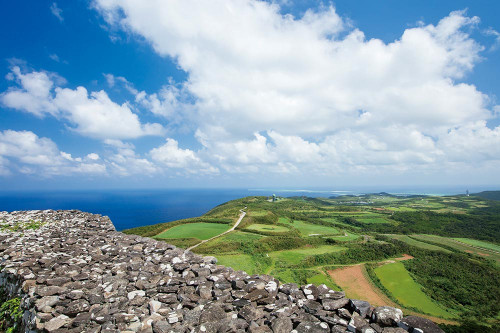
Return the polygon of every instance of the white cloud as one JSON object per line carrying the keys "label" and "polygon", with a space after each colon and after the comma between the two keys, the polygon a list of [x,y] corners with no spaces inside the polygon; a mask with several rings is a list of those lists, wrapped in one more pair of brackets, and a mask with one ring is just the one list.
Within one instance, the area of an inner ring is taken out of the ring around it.
{"label": "white cloud", "polygon": [[187,172],[206,173],[218,173],[217,169],[204,162],[197,156],[195,152],[189,149],[185,149],[179,148],[177,141],[167,137],[166,143],[159,147],[153,149],[148,153],[154,161],[169,168],[180,168]]}
{"label": "white cloud", "polygon": [[165,85],[156,93],[149,94],[144,91],[137,90],[132,83],[125,78],[120,76],[115,76],[109,73],[104,74],[109,87],[115,87],[119,84],[125,88],[128,92],[134,96],[137,105],[158,116],[168,119],[172,123],[179,123],[182,117],[189,113],[192,108],[191,104],[187,102],[190,96],[185,86],[176,84],[172,78],[168,78],[168,84]]}
{"label": "white cloud", "polygon": [[8,107],[29,112],[39,116],[41,116],[47,113],[54,115],[57,113],[57,109],[53,104],[51,98],[51,91],[54,85],[53,81],[46,72],[34,72],[23,74],[18,66],[14,66],[8,79],[15,80],[23,89],[15,88],[10,88],[0,96],[2,103]]}
{"label": "white cloud", "polygon": [[41,138],[31,131],[20,131],[6,130],[0,133],[0,173],[5,174],[10,173],[10,165],[24,173],[37,173],[40,177],[44,177],[58,175],[66,175],[78,173],[93,174],[103,174],[107,171],[105,165],[85,160],[79,157],[74,158],[68,153],[59,150],[54,142],[47,138]]}
{"label": "white cloud", "polygon": [[94,153],[91,153],[87,155],[87,158],[91,160],[94,160],[95,161],[100,159],[100,156],[98,154]]}
{"label": "white cloud", "polygon": [[113,142],[112,145],[116,150],[114,153],[107,157],[106,161],[108,164],[111,171],[112,172],[121,176],[141,175],[146,176],[152,176],[160,172],[160,168],[150,161],[137,155],[132,147],[125,144],[121,146],[117,142]]}
{"label": "white cloud", "polygon": [[62,15],[62,11],[63,12],[58,6],[56,2],[54,2],[50,7],[52,14],[58,18],[61,23],[64,19]]}
{"label": "white cloud", "polygon": [[135,138],[147,135],[161,135],[163,132],[163,127],[159,124],[141,124],[138,116],[131,111],[129,105],[125,104],[120,105],[111,101],[107,94],[103,91],[88,93],[84,87],[79,87],[75,90],[64,88],[55,88],[56,96],[53,101],[66,119],[77,126],[73,129],[83,135],[100,139],[112,138],[123,139]]}
{"label": "white cloud", "polygon": [[11,87],[5,92],[0,95],[0,101],[7,107],[29,112],[39,116],[48,114],[67,121],[73,125],[72,129],[85,136],[100,139],[129,139],[149,135],[163,135],[164,127],[157,123],[150,123],[142,124],[136,114],[132,112],[131,107],[126,103],[120,105],[112,101],[104,90],[89,93],[85,88],[80,86],[75,89],[56,87],[57,82],[53,79],[54,75],[43,72],[34,72],[23,74],[18,66],[13,66],[12,75],[20,87]]}
{"label": "white cloud", "polygon": [[[262,172],[264,166],[279,166],[286,170],[320,170],[325,173],[343,169],[387,167],[403,170],[415,167],[443,169],[463,152],[462,161],[467,163],[467,151],[474,151],[482,161],[498,161],[500,155],[486,153],[493,145],[500,146],[497,129],[486,128],[486,121],[497,116],[492,112],[491,99],[472,85],[460,81],[473,70],[484,48],[471,38],[469,31],[477,28],[480,18],[467,16],[465,11],[455,11],[437,23],[406,29],[400,38],[390,43],[377,39],[367,39],[361,30],[351,28],[331,7],[308,12],[300,18],[280,14],[278,5],[260,1],[243,1],[215,0],[210,2],[153,0],[146,2],[130,0],[94,0],[95,6],[110,24],[147,39],[159,55],[171,57],[189,75],[182,92],[191,96],[194,103],[189,111],[196,114],[186,118],[195,123],[197,139],[205,146],[200,154],[228,170]],[[168,107],[164,109],[154,95],[136,97],[137,102],[149,102],[149,108],[159,114],[183,113],[182,102],[173,89],[163,99]],[[464,135],[471,144],[465,145],[460,137]]]}

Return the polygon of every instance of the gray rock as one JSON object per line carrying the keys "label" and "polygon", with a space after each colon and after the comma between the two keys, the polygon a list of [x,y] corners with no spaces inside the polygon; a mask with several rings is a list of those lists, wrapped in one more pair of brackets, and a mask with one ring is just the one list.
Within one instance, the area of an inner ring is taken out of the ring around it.
{"label": "gray rock", "polygon": [[355,300],[351,299],[349,303],[352,310],[356,312],[362,316],[363,317],[365,317],[368,313],[370,310],[370,305],[368,302],[360,300]]}
{"label": "gray rock", "polygon": [[271,326],[274,333],[288,333],[292,331],[293,327],[292,321],[288,318],[284,317],[279,317],[281,318],[277,318],[272,321],[271,322]]}
{"label": "gray rock", "polygon": [[60,315],[57,317],[53,318],[44,325],[45,330],[49,332],[53,332],[62,327],[72,322],[72,320],[68,317],[64,315]]}
{"label": "gray rock", "polygon": [[323,299],[322,301],[323,309],[329,311],[336,310],[345,306],[349,303],[349,299],[345,298],[342,298],[338,299]]}
{"label": "gray rock", "polygon": [[408,331],[416,329],[419,329],[426,333],[444,333],[444,331],[439,328],[440,327],[430,320],[416,316],[407,316],[402,319],[397,325],[401,327]]}
{"label": "gray rock", "polygon": [[264,312],[262,310],[252,306],[253,305],[247,305],[240,309],[239,313],[237,314],[248,322],[257,320],[263,317],[264,316]]}
{"label": "gray rock", "polygon": [[314,322],[301,322],[294,330],[298,333],[325,333],[330,332],[330,328],[329,328],[328,324],[324,323]]}
{"label": "gray rock", "polygon": [[48,311],[44,311],[45,308],[49,307],[49,308],[53,306],[58,303],[59,299],[59,297],[57,296],[46,296],[36,301],[35,305],[38,311],[46,312],[50,312]]}
{"label": "gray rock", "polygon": [[377,323],[383,326],[395,326],[403,317],[403,313],[400,309],[392,307],[386,306],[382,306],[374,309],[372,313],[372,320]]}
{"label": "gray rock", "polygon": [[220,321],[226,318],[226,314],[224,310],[220,305],[216,304],[210,304],[203,309],[201,313],[199,321],[200,323],[201,324],[209,322],[215,322]]}
{"label": "gray rock", "polygon": [[166,321],[157,321],[152,323],[152,329],[153,333],[167,333],[171,332],[172,328],[172,326]]}
{"label": "gray rock", "polygon": [[[383,327],[382,333],[406,333],[408,332],[404,329],[400,327],[385,327],[384,329]],[[416,331],[415,333],[417,333]]]}

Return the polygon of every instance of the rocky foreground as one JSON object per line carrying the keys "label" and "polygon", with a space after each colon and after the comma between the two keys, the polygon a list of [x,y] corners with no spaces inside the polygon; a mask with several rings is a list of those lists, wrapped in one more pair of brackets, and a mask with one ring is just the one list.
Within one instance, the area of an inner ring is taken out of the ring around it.
{"label": "rocky foreground", "polygon": [[347,299],[343,292],[334,291],[325,286],[281,284],[270,275],[252,275],[216,264],[214,257],[203,257],[160,241],[116,232],[109,218],[78,211],[48,211],[0,212],[0,283],[5,299],[21,296],[22,331],[29,332],[281,332],[384,332],[442,332],[432,321],[414,316],[403,317],[401,310],[389,307],[372,307],[366,301]]}

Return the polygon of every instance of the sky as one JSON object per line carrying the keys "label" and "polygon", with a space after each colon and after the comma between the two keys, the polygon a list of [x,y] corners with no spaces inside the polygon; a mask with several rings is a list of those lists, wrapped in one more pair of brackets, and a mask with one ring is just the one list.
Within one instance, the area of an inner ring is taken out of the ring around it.
{"label": "sky", "polygon": [[323,187],[377,185],[500,185],[500,2],[495,0],[461,1],[400,0],[276,1],[234,0],[82,0],[68,1],[20,0],[1,3],[0,22],[0,190],[51,189],[223,187]]}

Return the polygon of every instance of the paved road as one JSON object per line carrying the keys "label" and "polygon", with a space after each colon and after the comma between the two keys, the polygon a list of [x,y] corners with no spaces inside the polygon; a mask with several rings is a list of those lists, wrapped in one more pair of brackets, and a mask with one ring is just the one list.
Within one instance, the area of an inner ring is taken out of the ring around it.
{"label": "paved road", "polygon": [[235,229],[240,223],[246,214],[246,212],[242,210],[240,210],[240,214],[241,213],[237,221],[234,225],[233,227],[226,231],[209,239],[201,241],[201,242],[193,246],[188,248],[187,250],[191,250],[197,247],[202,244],[207,242],[224,235],[235,230]]}

